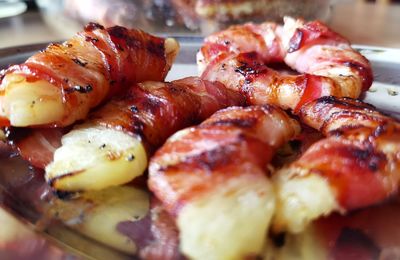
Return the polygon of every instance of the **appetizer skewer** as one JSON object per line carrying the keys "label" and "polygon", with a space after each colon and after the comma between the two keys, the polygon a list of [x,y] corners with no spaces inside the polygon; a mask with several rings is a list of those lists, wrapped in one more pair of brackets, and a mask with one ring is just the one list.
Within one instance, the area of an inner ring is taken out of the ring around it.
{"label": "appetizer skewer", "polygon": [[274,230],[279,231],[286,231],[297,233],[303,231],[312,220],[325,216],[335,211],[343,213],[382,202],[396,194],[399,190],[400,172],[400,123],[394,119],[380,113],[371,106],[356,100],[330,97],[324,97],[303,106],[299,114],[305,123],[323,132],[327,137],[314,144],[296,161],[275,173],[273,177],[277,196],[277,211],[274,221]]}
{"label": "appetizer skewer", "polygon": [[270,106],[241,108],[234,107],[219,111],[198,126],[179,131],[168,140],[152,159],[149,168],[149,188],[163,204],[170,214],[174,215],[180,232],[181,250],[187,256],[193,259],[239,259],[260,253],[263,245],[275,205],[274,191],[266,173],[266,168],[276,149],[294,136],[299,130],[299,125],[280,109]]}
{"label": "appetizer skewer", "polygon": [[[325,24],[315,21],[307,23],[301,20],[296,20],[287,17],[283,26],[272,23],[265,23],[258,25],[250,24],[234,26],[224,31],[208,36],[198,54],[197,60],[202,78],[212,81],[218,81],[230,88],[241,92],[247,99],[249,104],[274,104],[286,109],[290,108],[296,112],[304,104],[322,96],[333,96],[358,98],[362,91],[366,91],[372,83],[372,71],[368,60],[350,46],[349,42],[343,37],[329,29]],[[301,75],[288,75],[280,73],[266,66],[265,63],[283,62]]]}
{"label": "appetizer skewer", "polygon": [[148,82],[140,83],[129,88],[126,94],[112,100],[103,107],[91,114],[88,120],[83,125],[78,125],[62,138],[62,146],[55,151],[53,160],[46,168],[46,179],[56,191],[78,191],[103,188],[126,183],[143,173],[147,167],[148,158],[168,137],[180,129],[202,121],[218,110],[229,106],[243,104],[239,94],[225,88],[222,84],[208,82],[195,77],[191,77],[167,83],[155,82]]}
{"label": "appetizer skewer", "polygon": [[118,26],[106,28],[98,24],[90,23],[84,29],[69,40],[61,44],[51,44],[44,50],[34,55],[22,64],[12,66],[1,73],[0,90],[0,126],[38,126],[61,127],[66,126],[86,117],[90,109],[100,104],[133,83],[148,80],[162,81],[169,70],[179,50],[179,44],[172,38],[165,39],[153,36],[142,31]]}

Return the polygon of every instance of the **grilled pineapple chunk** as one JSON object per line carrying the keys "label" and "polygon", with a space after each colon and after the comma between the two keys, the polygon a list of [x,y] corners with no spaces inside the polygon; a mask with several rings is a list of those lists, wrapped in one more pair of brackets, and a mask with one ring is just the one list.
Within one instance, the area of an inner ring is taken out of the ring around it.
{"label": "grilled pineapple chunk", "polygon": [[122,131],[101,126],[83,124],[62,137],[62,146],[55,151],[53,162],[46,167],[46,172],[45,177],[52,187],[60,191],[73,191],[96,190],[102,189],[111,186],[120,185],[129,182],[137,176],[142,174],[147,166],[147,157],[146,152],[139,138],[128,134]]}
{"label": "grilled pineapple chunk", "polygon": [[5,76],[1,85],[2,86],[1,90],[5,91],[6,93],[2,99],[0,115],[9,119],[11,125],[22,127],[30,125],[37,125],[50,123],[56,121],[64,116],[64,109],[62,99],[61,90],[48,82],[43,80],[39,80],[34,82],[28,82],[24,76],[11,74]]}
{"label": "grilled pineapple chunk", "polygon": [[[311,221],[321,216],[326,216],[334,210],[340,208],[337,204],[334,191],[330,186],[327,180],[316,174],[307,174],[304,170],[293,168],[279,170],[273,177],[273,183],[276,191],[277,201],[276,211],[273,222],[273,227],[276,232],[288,231],[291,233],[299,233],[303,231]],[[295,174],[303,175],[295,178],[291,178]]]}
{"label": "grilled pineapple chunk", "polygon": [[269,182],[266,178],[258,179],[239,178],[232,179],[222,185],[218,189],[204,195],[200,198],[195,199],[186,204],[178,215],[177,223],[180,231],[181,250],[188,257],[194,259],[242,259],[248,256],[253,256],[260,253],[264,244],[268,227],[275,207],[273,190]]}
{"label": "grilled pineapple chunk", "polygon": [[55,199],[50,210],[51,215],[59,219],[67,225],[84,235],[126,253],[132,254],[136,253],[137,248],[134,242],[124,235],[117,231],[117,227],[119,223],[127,221],[137,221],[147,215],[149,210],[149,197],[147,193],[141,190],[128,186],[113,187],[99,191],[92,191],[84,192],[79,198],[65,201],[59,199]]}

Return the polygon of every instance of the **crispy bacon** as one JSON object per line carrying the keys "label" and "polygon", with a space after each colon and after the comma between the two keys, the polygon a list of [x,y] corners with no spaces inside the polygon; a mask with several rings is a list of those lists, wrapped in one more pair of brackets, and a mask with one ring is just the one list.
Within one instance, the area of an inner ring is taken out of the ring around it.
{"label": "crispy bacon", "polygon": [[[311,220],[335,211],[346,212],[383,202],[398,192],[400,177],[400,126],[399,122],[376,111],[373,106],[352,99],[328,97],[324,97],[305,105],[299,114],[301,119],[307,124],[324,133],[327,137],[312,145],[298,160],[278,171],[275,177],[276,184],[281,188],[277,189],[282,205],[282,209],[278,214],[276,226],[286,226],[292,232],[297,232],[303,229]],[[329,193],[314,198],[308,202],[303,199],[301,190],[289,191],[289,187],[295,183],[311,183],[311,178],[314,182],[318,175],[318,187],[323,188]],[[289,218],[290,214],[296,215],[296,213],[303,212],[304,221],[297,221]],[[330,204],[326,202],[323,208],[315,201],[322,202],[324,200],[333,202]],[[290,193],[291,198],[290,202],[286,193]]]}
{"label": "crispy bacon", "polygon": [[150,152],[161,145],[168,137],[180,129],[197,123],[205,119],[218,110],[229,106],[243,104],[242,99],[238,93],[229,90],[219,83],[214,83],[194,77],[190,77],[168,83],[154,82],[144,82],[131,87],[126,94],[113,100],[97,111],[90,116],[89,120],[99,125],[121,129],[131,134],[140,136],[147,144]]}
{"label": "crispy bacon", "polygon": [[[344,38],[319,21],[306,22],[287,17],[283,26],[271,23],[255,24],[248,24],[230,27],[226,30],[207,37],[197,56],[199,69],[204,79],[221,82],[233,89],[240,91],[246,95],[250,104],[274,104],[286,109],[290,108],[296,112],[306,103],[322,96],[333,96],[358,98],[362,91],[366,91],[372,84],[372,71],[368,60],[350,46],[349,42]],[[283,62],[301,75],[289,76],[270,69],[265,65],[273,62]]]}
{"label": "crispy bacon", "polygon": [[[143,140],[150,155],[158,147],[171,135],[178,130],[203,120],[219,109],[233,105],[241,105],[243,101],[239,94],[229,90],[219,83],[213,83],[193,77],[170,82],[172,83],[150,82],[140,83],[129,88],[125,94],[116,97],[103,107],[89,115],[89,121],[96,124],[123,130],[132,135],[139,135]],[[54,152],[61,144],[61,138],[65,131],[60,129],[16,129],[10,128],[8,141],[12,143],[19,150],[22,157],[30,162],[36,167],[43,168],[52,161]]]}
{"label": "crispy bacon", "polygon": [[219,56],[211,62],[203,73],[202,78],[212,81],[217,81],[222,83],[228,87],[241,93],[245,96],[248,103],[255,105],[270,104],[277,105],[285,109],[291,109],[296,110],[305,103],[319,97],[332,94],[338,96],[343,95],[342,91],[339,87],[332,83],[332,80],[328,78],[310,74],[294,75],[284,75],[266,66],[257,52],[224,55]]}
{"label": "crispy bacon", "polygon": [[[156,37],[136,29],[128,29],[118,26],[107,28],[95,23],[89,23],[83,31],[78,33],[69,40],[61,44],[51,44],[44,50],[34,55],[21,65],[15,65],[2,72],[3,83],[0,94],[2,99],[6,94],[9,87],[6,80],[11,75],[18,75],[24,77],[28,83],[42,80],[47,81],[60,91],[61,98],[64,108],[64,115],[53,122],[48,123],[47,126],[66,126],[80,119],[84,119],[91,108],[100,104],[133,83],[148,80],[160,81],[164,79],[171,66],[178,49],[177,43],[173,40]],[[9,124],[8,120],[10,116],[0,113],[3,126]],[[4,102],[0,102],[0,105],[4,111]]]}
{"label": "crispy bacon", "polygon": [[[258,107],[241,108],[235,107],[220,111],[197,127],[189,130],[180,138],[173,138],[160,149],[152,159],[150,167],[149,185],[151,189],[164,204],[169,212],[173,214],[192,199],[212,190],[215,185],[220,185],[231,178],[236,178],[234,172],[240,172],[240,169],[248,167],[262,169],[273,156],[273,151],[290,138],[294,133],[296,124],[287,117],[282,111],[270,106]],[[252,171],[249,170],[241,173],[245,175]],[[195,176],[204,175],[201,179]]]}
{"label": "crispy bacon", "polygon": [[331,135],[335,131],[342,132],[347,130],[345,129],[351,129],[368,126],[367,127],[375,128],[389,124],[394,124],[398,126],[400,123],[395,119],[381,113],[373,106],[358,100],[347,98],[323,97],[306,104],[299,110],[299,117],[301,118],[302,122],[317,130],[322,132],[325,135]]}
{"label": "crispy bacon", "polygon": [[[149,168],[149,187],[170,213],[176,216],[181,240],[181,248],[186,256],[193,258],[201,258],[206,256],[219,259],[226,259],[232,257],[248,257],[256,255],[260,252],[274,207],[274,198],[265,169],[266,165],[271,159],[276,149],[291,138],[300,129],[296,122],[291,120],[283,111],[271,106],[245,108],[233,107],[218,112],[198,126],[181,131],[171,137],[152,159]],[[258,213],[250,217],[248,213],[255,206]],[[228,253],[224,248],[225,244],[232,245]],[[249,221],[252,225],[240,224]],[[208,246],[212,240],[213,246]],[[252,242],[249,246],[249,238]]]}
{"label": "crispy bacon", "polygon": [[338,200],[343,208],[348,209],[361,208],[384,200],[397,192],[400,178],[400,123],[396,120],[380,113],[372,106],[357,100],[345,98],[339,99],[332,97],[324,97],[310,103],[303,107],[300,115],[302,120],[311,126],[321,131],[326,135],[331,136],[319,142],[306,152],[297,163],[297,167],[310,169],[323,175],[336,190]]}

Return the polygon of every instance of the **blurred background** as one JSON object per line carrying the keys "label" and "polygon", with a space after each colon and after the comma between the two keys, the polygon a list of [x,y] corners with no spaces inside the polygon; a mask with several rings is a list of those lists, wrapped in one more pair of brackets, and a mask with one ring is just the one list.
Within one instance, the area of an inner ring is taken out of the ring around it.
{"label": "blurred background", "polygon": [[[107,26],[118,24],[129,27],[137,27],[159,35],[186,36],[200,37],[233,24],[249,21],[263,21],[267,20],[280,21],[284,15],[300,16],[306,19],[319,19],[325,21],[335,30],[350,39],[352,43],[396,48],[400,48],[400,0],[377,0],[373,1],[361,0],[251,0],[227,1],[232,4],[224,4],[224,0],[85,0],[38,0],[34,1],[0,0],[0,49],[8,47],[65,40],[75,33],[81,30],[83,25],[89,21],[95,21]],[[40,259],[74,259],[74,257],[64,255],[65,253],[26,227],[26,223],[20,222],[0,207],[0,222],[2,226],[0,233],[0,259],[27,259],[27,256],[40,256]],[[0,205],[5,201],[0,195]]]}
{"label": "blurred background", "polygon": [[108,26],[117,24],[129,27],[138,27],[157,34],[201,36],[235,23],[241,23],[245,21],[262,21],[267,20],[280,21],[283,15],[301,16],[307,19],[320,19],[325,21],[334,29],[347,37],[355,44],[375,45],[389,47],[400,47],[400,1],[390,0],[301,0],[294,1],[288,0],[243,0],[239,1],[207,0],[61,0],[38,0],[34,1],[0,0],[0,48],[12,46],[63,40],[80,30],[87,21],[95,21]]}

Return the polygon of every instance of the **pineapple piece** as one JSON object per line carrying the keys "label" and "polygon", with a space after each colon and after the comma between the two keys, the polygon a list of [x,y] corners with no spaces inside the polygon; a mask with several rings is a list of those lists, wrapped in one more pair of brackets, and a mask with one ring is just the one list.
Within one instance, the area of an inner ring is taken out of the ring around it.
{"label": "pineapple piece", "polygon": [[171,67],[174,62],[178,54],[179,54],[180,48],[179,42],[176,39],[172,38],[166,38],[164,44],[165,54],[167,65],[168,63]]}
{"label": "pineapple piece", "polygon": [[178,215],[177,223],[180,231],[181,251],[187,256],[192,259],[242,259],[248,256],[258,255],[262,250],[269,225],[275,206],[273,190],[271,185],[267,178],[261,178],[257,179],[244,176],[240,177],[236,177],[228,181],[215,190],[208,192],[199,198],[195,198],[185,205]]}
{"label": "pineapple piece", "polygon": [[[273,177],[273,184],[276,192],[277,200],[276,210],[273,221],[273,229],[277,232],[288,231],[291,233],[299,233],[303,231],[310,222],[322,216],[326,216],[334,210],[339,209],[339,205],[337,204],[335,191],[330,186],[327,180],[316,174],[309,174],[302,169],[290,168],[284,168],[276,173]],[[295,174],[296,178],[292,178]]]}
{"label": "pineapple piece", "polygon": [[58,120],[58,119],[63,117],[65,111],[63,105],[61,90],[55,86],[44,80],[40,80],[33,82],[28,82],[24,76],[14,74],[10,74],[5,76],[2,82],[0,90],[5,92],[4,96],[1,103],[0,115],[9,119],[11,125],[21,127],[32,125],[48,124]]}
{"label": "pineapple piece", "polygon": [[122,222],[127,221],[138,221],[148,214],[149,210],[149,195],[144,191],[128,186],[113,187],[99,191],[90,191],[82,193],[77,199],[67,200],[54,199],[49,212],[53,217],[57,218],[68,226],[84,235],[118,250],[131,254],[135,254],[137,250],[135,243],[117,230],[117,225]]}
{"label": "pineapple piece", "polygon": [[62,146],[55,151],[53,162],[46,167],[46,172],[45,177],[52,187],[59,191],[72,191],[99,190],[111,186],[121,185],[130,181],[143,173],[147,166],[147,155],[139,137],[130,135],[120,130],[99,126],[83,124],[62,137]]}

